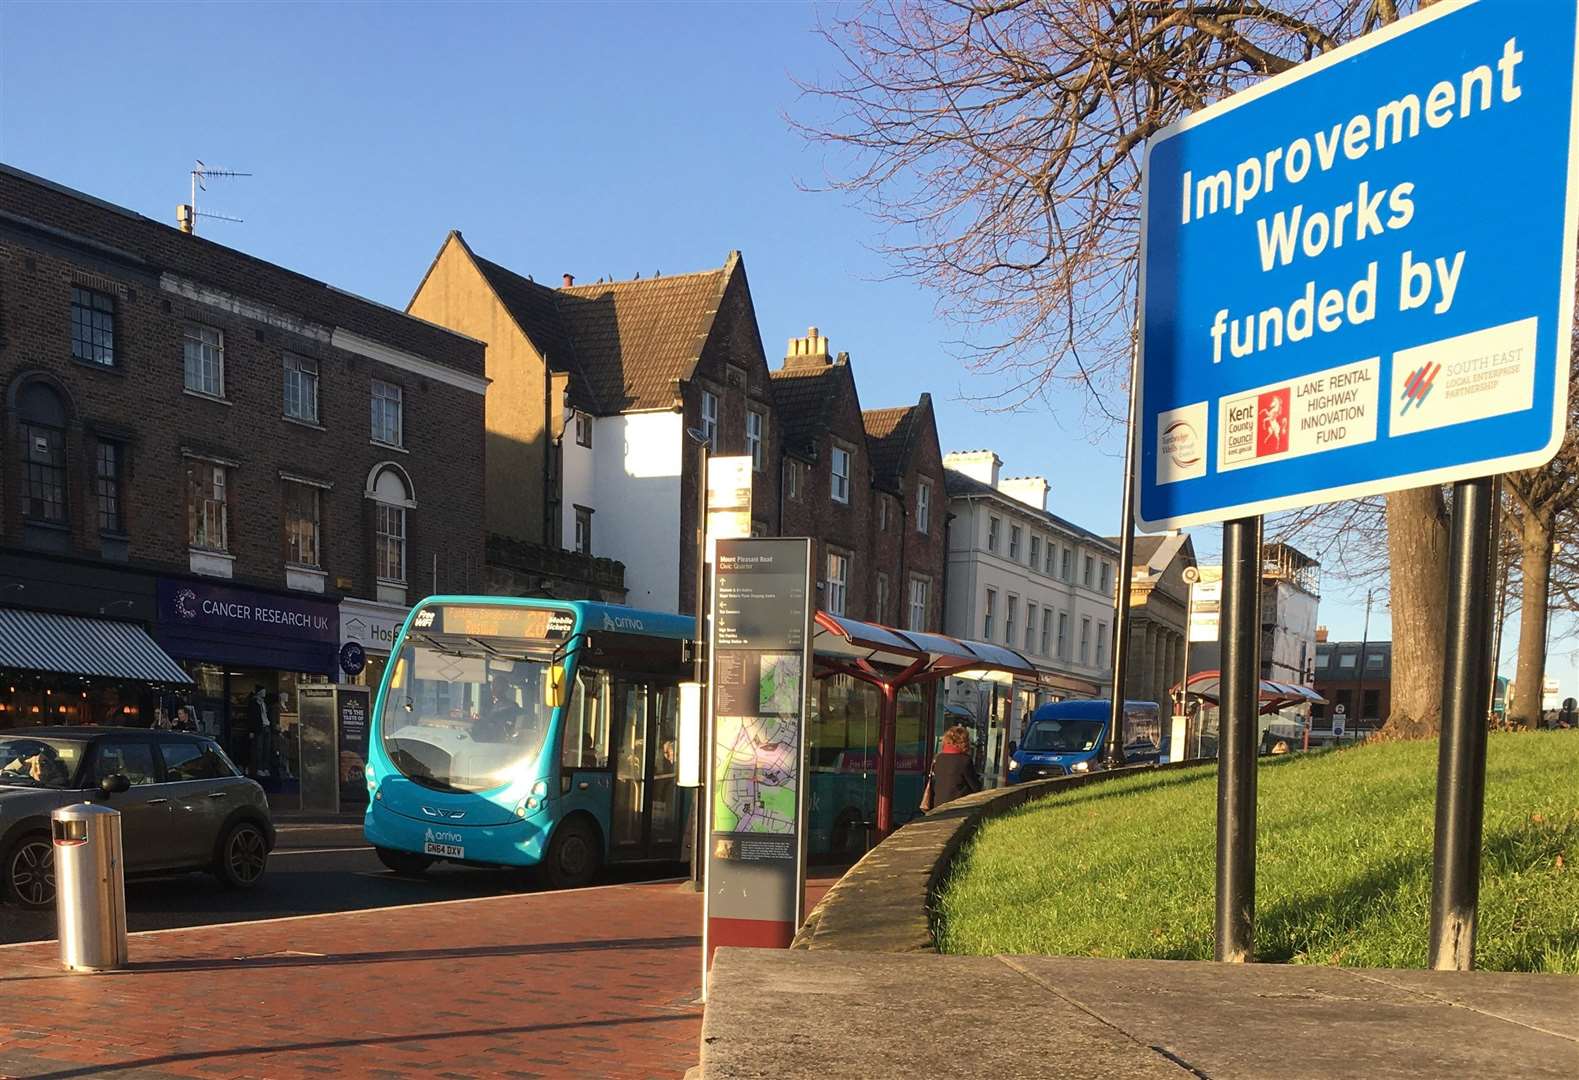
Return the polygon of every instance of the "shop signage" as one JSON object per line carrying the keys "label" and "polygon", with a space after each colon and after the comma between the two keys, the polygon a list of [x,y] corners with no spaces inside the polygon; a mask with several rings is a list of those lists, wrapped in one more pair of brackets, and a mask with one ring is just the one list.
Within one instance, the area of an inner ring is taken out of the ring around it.
{"label": "shop signage", "polygon": [[369,742],[370,693],[364,688],[343,687],[338,689],[338,765],[340,799],[344,803],[364,803],[368,800],[364,771],[367,761]]}
{"label": "shop signage", "polygon": [[302,641],[335,643],[338,639],[337,615],[334,605],[321,601],[263,593],[203,582],[161,579],[158,583],[158,620],[161,625],[183,629],[215,630],[292,639]]}
{"label": "shop signage", "polygon": [[390,651],[408,612],[407,608],[396,605],[378,604],[346,598],[339,606],[339,640],[343,642],[356,642],[369,652],[385,654]]}
{"label": "shop signage", "polygon": [[353,641],[343,644],[339,653],[339,660],[342,670],[348,675],[354,676],[364,669],[366,658],[365,651],[359,643]]}
{"label": "shop signage", "polygon": [[810,658],[811,576],[809,539],[719,539],[714,566],[711,628],[712,750],[709,784],[704,958],[709,961],[718,946],[788,947],[801,920],[803,905],[807,800],[805,777],[806,707]]}
{"label": "shop signage", "polygon": [[1144,168],[1140,292],[1138,518],[1148,532],[1214,522],[1538,466],[1552,458],[1563,438],[1568,411],[1579,161],[1576,157],[1576,5],[1447,0],[1194,113],[1149,138]]}

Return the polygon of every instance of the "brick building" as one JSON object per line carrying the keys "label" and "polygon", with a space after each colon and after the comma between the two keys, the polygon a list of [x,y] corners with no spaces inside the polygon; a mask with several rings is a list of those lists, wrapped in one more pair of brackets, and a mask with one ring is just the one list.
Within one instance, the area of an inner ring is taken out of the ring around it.
{"label": "brick building", "polygon": [[[413,600],[431,591],[479,589],[483,581],[483,455],[484,351],[481,343],[194,235],[16,170],[0,170],[0,606],[57,643],[58,671],[28,670],[13,656],[0,689],[0,724],[43,716],[69,721],[146,720],[179,695],[213,733],[229,737],[251,722],[254,688],[262,685],[274,723],[290,733],[297,684],[338,676],[341,640],[360,640],[373,662],[359,677],[376,679],[391,630]],[[157,669],[115,667],[117,647]],[[173,656],[189,679],[159,664]]]}
{"label": "brick building", "polygon": [[933,631],[943,629],[944,579],[946,563],[946,502],[943,461],[930,394],[923,393],[915,405],[869,410],[862,413],[873,470],[873,486],[876,499],[873,530],[872,559],[877,571],[873,584],[873,619],[881,624]]}
{"label": "brick building", "polygon": [[689,612],[694,606],[700,444],[688,431],[706,432],[717,455],[751,455],[756,465],[753,489],[754,529],[777,533],[780,519],[778,478],[779,440],[769,380],[743,260],[733,251],[722,267],[704,272],[577,286],[568,274],[560,288],[550,288],[475,254],[459,233],[451,233],[407,310],[488,342],[489,531],[623,564],[624,599],[633,606]]}
{"label": "brick building", "polygon": [[830,355],[828,339],[812,327],[804,337],[790,339],[785,360],[772,376],[774,398],[784,437],[782,534],[816,538],[813,562],[819,605],[834,614],[919,630],[942,629],[943,523],[938,498],[943,489],[942,461],[930,398],[924,394],[916,405],[863,412],[848,354]]}
{"label": "brick building", "polygon": [[1391,641],[1328,641],[1326,627],[1319,627],[1316,633],[1314,668],[1314,688],[1328,703],[1311,706],[1316,730],[1330,730],[1337,707],[1342,705],[1348,730],[1378,728],[1390,714],[1391,664]]}

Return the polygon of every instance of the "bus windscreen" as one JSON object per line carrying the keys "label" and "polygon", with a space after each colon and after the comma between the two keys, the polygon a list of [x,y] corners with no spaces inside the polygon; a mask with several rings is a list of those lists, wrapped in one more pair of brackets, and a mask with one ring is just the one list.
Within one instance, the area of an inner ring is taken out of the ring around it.
{"label": "bus windscreen", "polygon": [[435,790],[473,792],[490,790],[535,777],[553,713],[545,703],[542,685],[548,665],[541,659],[501,656],[482,642],[475,645],[443,646],[431,643],[408,643],[402,651],[388,680],[381,723],[383,746],[396,768],[410,780]]}

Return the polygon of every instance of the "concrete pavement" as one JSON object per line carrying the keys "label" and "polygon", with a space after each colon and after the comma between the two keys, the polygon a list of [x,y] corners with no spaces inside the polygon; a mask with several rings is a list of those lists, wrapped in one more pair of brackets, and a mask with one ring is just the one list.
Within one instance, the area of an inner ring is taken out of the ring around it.
{"label": "concrete pavement", "polygon": [[1361,1077],[1371,1080],[1454,1077],[1572,1078],[1579,1075],[1579,979],[1569,976],[1472,972],[1462,973],[1058,957],[975,957],[812,950],[723,950],[715,958],[703,1031],[700,1076],[706,1080],[858,1076],[866,1080],[966,1077],[1143,1080],[1278,1080]]}

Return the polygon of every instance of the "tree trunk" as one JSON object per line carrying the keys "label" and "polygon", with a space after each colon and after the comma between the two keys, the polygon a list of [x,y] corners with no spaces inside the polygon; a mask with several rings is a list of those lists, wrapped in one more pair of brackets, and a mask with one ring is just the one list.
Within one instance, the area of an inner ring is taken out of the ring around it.
{"label": "tree trunk", "polygon": [[1554,530],[1552,521],[1534,513],[1527,512],[1523,520],[1521,540],[1521,563],[1522,577],[1520,634],[1515,680],[1516,697],[1509,707],[1509,723],[1513,728],[1536,728],[1542,714],[1546,652],[1546,625],[1549,606],[1549,586]]}
{"label": "tree trunk", "polygon": [[1448,536],[1447,516],[1441,487],[1431,486],[1392,493],[1387,496],[1387,520],[1391,585],[1392,659],[1391,711],[1382,732],[1389,737],[1407,739],[1432,737],[1440,732],[1442,704],[1442,677],[1445,645]]}

